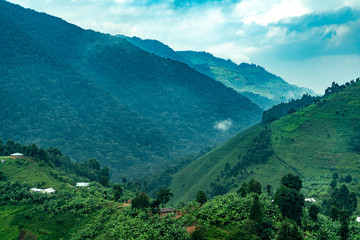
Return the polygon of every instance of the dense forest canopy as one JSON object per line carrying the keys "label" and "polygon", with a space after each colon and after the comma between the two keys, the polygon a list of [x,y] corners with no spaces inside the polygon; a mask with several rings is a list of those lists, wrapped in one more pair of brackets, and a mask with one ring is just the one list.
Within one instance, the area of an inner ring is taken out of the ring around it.
{"label": "dense forest canopy", "polygon": [[[82,161],[92,158],[98,159],[101,165],[109,167],[112,179],[119,181],[125,176],[134,179],[158,172],[159,167],[172,161],[176,158],[199,151],[205,147],[217,145],[234,134],[261,120],[262,110],[247,98],[218,82],[196,71],[183,63],[160,57],[141,50],[122,38],[79,28],[58,18],[24,8],[1,0],[0,5],[0,28],[1,32],[0,67],[1,96],[0,111],[0,135],[3,140],[13,139],[24,144],[34,143],[45,148],[51,145],[58,146],[75,161]],[[231,127],[224,130],[215,127],[223,121],[231,121]]]}

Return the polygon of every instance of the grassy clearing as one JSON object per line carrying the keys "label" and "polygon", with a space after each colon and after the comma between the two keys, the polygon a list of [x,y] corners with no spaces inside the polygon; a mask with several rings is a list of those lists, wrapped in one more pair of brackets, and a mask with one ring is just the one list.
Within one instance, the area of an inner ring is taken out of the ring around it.
{"label": "grassy clearing", "polygon": [[2,171],[7,178],[8,181],[12,181],[25,182],[35,187],[50,188],[50,187],[55,188],[61,188],[63,183],[54,177],[56,175],[60,175],[56,171],[51,169],[52,168],[42,166],[30,158],[12,159],[9,157],[0,157],[0,159],[4,159],[7,161],[0,164],[0,171]]}

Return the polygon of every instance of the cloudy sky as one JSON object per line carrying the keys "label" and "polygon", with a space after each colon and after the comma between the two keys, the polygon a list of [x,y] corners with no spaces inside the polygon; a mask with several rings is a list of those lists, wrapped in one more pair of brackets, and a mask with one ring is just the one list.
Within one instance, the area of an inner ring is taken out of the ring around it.
{"label": "cloudy sky", "polygon": [[269,71],[280,76],[290,83],[311,88],[319,93],[323,93],[325,88],[330,85],[332,81],[343,83],[360,76],[360,0],[162,0],[9,0],[25,7],[57,16],[84,28],[112,34],[119,34],[159,40],[176,50],[187,50],[208,51],[216,56],[232,60],[237,63],[244,62],[250,62],[263,66]]}

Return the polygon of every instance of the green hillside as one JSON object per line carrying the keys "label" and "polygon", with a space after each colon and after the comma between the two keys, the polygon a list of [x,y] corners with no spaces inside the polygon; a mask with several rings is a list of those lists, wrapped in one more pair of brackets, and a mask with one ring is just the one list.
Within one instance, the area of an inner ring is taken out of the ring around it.
{"label": "green hillside", "polygon": [[[280,178],[284,173],[291,172],[297,174],[302,177],[305,186],[313,184],[305,193],[316,197],[322,194],[320,190],[322,186],[315,186],[323,179],[330,179],[334,172],[349,174],[359,179],[360,155],[356,150],[359,142],[360,90],[360,81],[355,83],[349,84],[346,88],[325,97],[316,103],[265,125],[259,124],[237,135],[230,140],[193,162],[187,167],[176,174],[170,186],[173,191],[177,200],[186,200],[193,199],[197,191],[202,189],[213,195],[237,190],[242,182],[251,178],[259,179],[263,186],[269,185],[276,187]],[[264,145],[267,137],[269,141],[269,152],[264,152]],[[230,166],[226,166],[228,162]]]}
{"label": "green hillside", "polygon": [[[0,239],[72,239],[74,234],[98,217],[105,211],[117,207],[121,202],[133,197],[135,191],[142,190],[130,184],[120,187],[121,193],[119,197],[115,197],[115,188],[108,184],[109,176],[108,169],[100,167],[99,163],[94,159],[81,163],[71,162],[69,156],[64,156],[59,149],[51,147],[45,149],[39,148],[34,144],[24,146],[10,140],[3,144],[0,140]],[[31,188],[52,188],[57,191],[51,194],[31,192]],[[90,182],[90,187],[81,189],[75,186],[75,182]],[[24,154],[24,158],[12,159],[8,153],[19,152]]]}
{"label": "green hillside", "polygon": [[58,179],[54,178],[54,172],[49,168],[45,168],[43,164],[41,165],[35,161],[31,158],[27,157],[22,159],[12,159],[7,156],[0,156],[0,160],[5,160],[5,162],[0,165],[0,171],[4,173],[8,181],[26,182],[34,187],[49,188],[51,187],[57,189],[65,183],[59,181]]}
{"label": "green hillside", "polygon": [[[65,239],[78,240],[97,239],[186,240],[193,239],[222,240],[245,239],[286,239],[321,240],[325,237],[338,240],[342,239],[357,240],[360,224],[356,222],[357,210],[356,192],[359,185],[359,180],[345,177],[345,184],[330,190],[329,181],[325,181],[328,188],[324,192],[331,195],[331,201],[337,201],[340,205],[312,203],[305,203],[304,196],[300,191],[302,187],[302,181],[298,176],[290,174],[281,177],[281,187],[273,194],[266,192],[261,193],[261,184],[255,180],[249,181],[243,191],[238,193],[230,193],[208,200],[205,193],[197,194],[196,201],[178,203],[175,209],[162,207],[175,207],[167,203],[172,196],[170,189],[162,189],[155,199],[150,199],[144,191],[148,187],[139,182],[128,182],[124,179],[122,184],[112,184],[99,179],[100,183],[91,180],[89,187],[76,187],[74,183],[80,180],[88,182],[94,174],[103,172],[98,162],[93,159],[81,164],[69,162],[69,158],[63,155],[58,148],[39,149],[33,144],[26,147],[8,140],[5,144],[0,144],[0,161],[0,178],[0,239],[13,240],[42,240]],[[56,189],[55,193],[48,194],[31,192],[32,187],[51,187]],[[15,150],[26,154],[24,158],[14,159],[7,156]],[[260,130],[260,134],[267,139],[268,131]],[[253,143],[263,145],[267,143],[257,139]],[[341,183],[343,178],[336,175],[335,182]],[[167,214],[161,213],[162,210],[175,211]],[[331,210],[335,209],[339,213],[334,215]]]}
{"label": "green hillside", "polygon": [[293,99],[301,98],[303,94],[307,94],[316,95],[313,91],[309,89],[299,87],[295,85],[291,85],[279,77],[268,72],[260,66],[243,63],[238,65],[231,61],[215,57],[211,54],[206,52],[184,51],[175,51],[168,46],[156,40],[144,39],[133,37],[119,36],[127,40],[136,46],[146,51],[162,57],[182,62],[192,67],[198,71],[220,82],[247,97],[262,108],[267,109],[277,104]]}
{"label": "green hillside", "polygon": [[[260,121],[262,110],[247,98],[218,82],[196,71],[185,64],[151,54],[140,49],[122,38],[83,29],[55,17],[18,6],[4,1],[0,1],[0,28],[1,32],[0,65],[0,96],[2,100],[0,104],[0,140],[14,139],[24,144],[35,143],[41,147],[57,146],[76,161],[80,162],[92,158],[98,159],[103,166],[110,166],[112,180],[121,181],[123,176],[134,179],[157,173],[159,167],[176,158],[200,150],[205,147],[218,145],[240,131]],[[217,129],[215,125],[227,120],[233,124],[226,130]]]}

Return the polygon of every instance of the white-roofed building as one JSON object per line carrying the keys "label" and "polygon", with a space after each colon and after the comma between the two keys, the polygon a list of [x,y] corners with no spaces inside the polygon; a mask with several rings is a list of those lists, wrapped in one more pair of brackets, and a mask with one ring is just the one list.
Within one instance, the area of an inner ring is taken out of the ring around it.
{"label": "white-roofed building", "polygon": [[20,153],[14,153],[10,155],[12,159],[13,158],[14,159],[19,158],[23,158],[24,156],[24,154]]}
{"label": "white-roofed building", "polygon": [[76,187],[89,187],[89,182],[77,182],[76,185]]}
{"label": "white-roofed building", "polygon": [[305,202],[309,202],[312,203],[317,201],[313,198],[305,198]]}
{"label": "white-roofed building", "polygon": [[30,191],[33,192],[47,193],[48,194],[55,193],[56,191],[55,189],[51,188],[42,189],[36,188],[31,188]]}
{"label": "white-roofed building", "polygon": [[31,188],[30,191],[35,192],[42,192],[43,190],[44,189],[35,188]]}
{"label": "white-roofed building", "polygon": [[49,194],[54,193],[57,191],[55,189],[51,188],[46,188],[48,189],[44,189],[44,193],[45,192]]}

